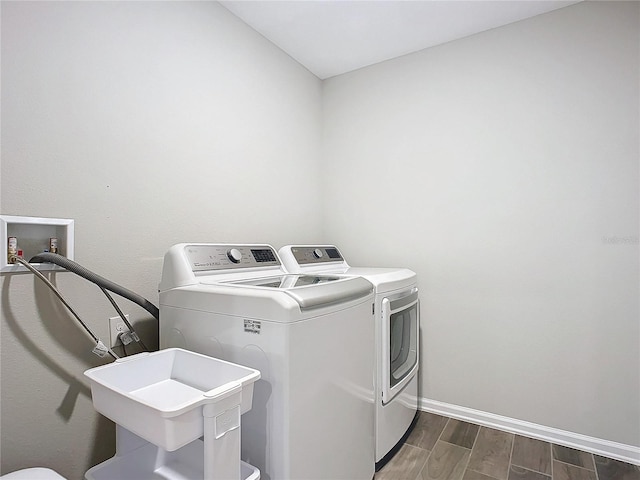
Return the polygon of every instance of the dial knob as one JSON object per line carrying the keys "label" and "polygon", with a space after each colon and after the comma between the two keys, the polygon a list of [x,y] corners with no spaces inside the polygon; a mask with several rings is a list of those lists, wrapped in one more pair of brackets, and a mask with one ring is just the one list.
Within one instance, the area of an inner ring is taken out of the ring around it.
{"label": "dial knob", "polygon": [[240,262],[242,258],[242,254],[239,249],[233,248],[227,251],[227,256],[230,261],[236,264]]}
{"label": "dial knob", "polygon": [[317,248],[313,250],[313,254],[315,258],[319,259],[323,257],[323,253],[321,249]]}

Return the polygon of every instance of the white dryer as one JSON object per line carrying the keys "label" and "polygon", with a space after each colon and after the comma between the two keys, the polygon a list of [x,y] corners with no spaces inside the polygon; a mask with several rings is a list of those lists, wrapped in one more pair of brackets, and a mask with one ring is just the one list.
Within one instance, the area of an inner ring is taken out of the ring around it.
{"label": "white dryer", "polygon": [[332,479],[370,480],[374,473],[374,381],[370,365],[374,362],[373,285],[362,278],[347,278],[330,275],[287,275],[274,249],[267,245],[180,244],[172,247],[165,255],[160,290],[160,348],[180,347],[261,370],[261,379],[255,383],[252,410],[241,416],[242,459],[260,469],[262,480]]}
{"label": "white dryer", "polygon": [[418,396],[419,340],[419,304],[416,272],[404,268],[368,268],[350,267],[336,246],[289,245],[281,248],[278,252],[286,270],[291,273],[322,274],[332,274],[365,278],[375,286],[376,364],[376,379],[375,404],[376,470],[383,466],[395,453],[409,433],[417,412]]}

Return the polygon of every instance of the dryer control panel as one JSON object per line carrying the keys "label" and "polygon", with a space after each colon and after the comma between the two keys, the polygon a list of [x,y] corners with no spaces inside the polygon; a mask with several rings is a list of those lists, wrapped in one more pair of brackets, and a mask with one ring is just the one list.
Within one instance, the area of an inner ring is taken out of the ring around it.
{"label": "dryer control panel", "polygon": [[183,247],[186,257],[193,272],[262,267],[276,267],[280,266],[280,261],[274,249],[268,245],[238,245],[204,244],[190,244]]}
{"label": "dryer control panel", "polygon": [[333,262],[343,262],[344,260],[336,246],[294,246],[289,250],[299,265],[315,264],[319,264]]}

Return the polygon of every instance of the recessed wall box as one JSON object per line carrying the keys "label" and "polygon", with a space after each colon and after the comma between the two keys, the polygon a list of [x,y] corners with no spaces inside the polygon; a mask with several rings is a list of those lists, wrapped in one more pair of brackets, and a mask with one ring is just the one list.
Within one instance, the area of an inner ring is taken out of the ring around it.
{"label": "recessed wall box", "polygon": [[[10,237],[15,237],[18,251],[22,251],[22,256],[26,261],[38,254],[48,250],[50,246],[50,239],[57,238],[58,253],[72,260],[74,259],[74,220],[70,219],[48,218],[17,216],[0,215],[0,235],[1,239],[0,250],[0,273],[23,273],[29,270],[19,264],[11,264],[8,260],[8,245]],[[34,267],[42,271],[66,271],[65,269],[56,265],[47,263],[33,263]]]}

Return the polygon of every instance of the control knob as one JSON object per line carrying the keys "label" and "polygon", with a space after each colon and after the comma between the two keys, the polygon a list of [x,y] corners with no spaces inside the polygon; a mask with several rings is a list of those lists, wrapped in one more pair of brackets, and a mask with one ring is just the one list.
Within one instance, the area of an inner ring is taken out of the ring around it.
{"label": "control knob", "polygon": [[239,249],[233,248],[227,251],[227,256],[228,258],[231,262],[236,264],[240,262],[242,258],[242,254]]}
{"label": "control knob", "polygon": [[321,249],[317,248],[313,250],[313,254],[315,258],[319,259],[323,257],[323,253]]}

